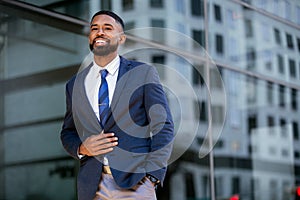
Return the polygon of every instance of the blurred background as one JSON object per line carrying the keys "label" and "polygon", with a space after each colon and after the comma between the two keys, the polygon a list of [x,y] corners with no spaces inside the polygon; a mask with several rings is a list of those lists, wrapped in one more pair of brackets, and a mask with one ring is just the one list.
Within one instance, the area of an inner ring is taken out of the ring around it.
{"label": "blurred background", "polygon": [[[166,91],[174,119],[177,139],[174,148],[175,157],[169,168],[163,188],[157,190],[158,200],[300,200],[300,97],[300,0],[123,0],[0,0],[0,200],[50,200],[55,199],[76,200],[76,173],[79,164],[65,153],[60,142],[59,135],[65,111],[65,101],[64,90],[66,81],[76,74],[82,62],[89,53],[87,36],[89,28],[89,20],[94,13],[102,9],[111,10],[117,13],[124,19],[128,37],[126,44],[121,47],[121,53],[124,57],[150,63],[156,66]],[[181,75],[181,79],[171,73],[172,69]],[[192,88],[193,92],[186,92],[188,88]]]}

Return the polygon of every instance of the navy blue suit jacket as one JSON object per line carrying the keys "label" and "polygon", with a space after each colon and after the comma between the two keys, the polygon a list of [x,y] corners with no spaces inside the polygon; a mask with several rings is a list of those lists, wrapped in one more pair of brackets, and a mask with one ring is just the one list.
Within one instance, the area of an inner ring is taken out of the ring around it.
{"label": "navy blue suit jacket", "polygon": [[[153,176],[162,181],[164,180],[168,160],[172,150],[172,145],[174,134],[174,129],[172,119],[164,91],[159,81],[159,77],[155,68],[146,64],[134,61],[129,61],[121,56],[118,78],[107,121],[104,127],[104,132],[113,132],[118,138],[118,146],[111,152],[105,155],[108,159],[114,179],[121,188],[131,188],[135,185],[148,174]],[[99,134],[102,130],[98,120],[89,102],[85,91],[84,80],[91,66],[91,65],[80,72],[67,83],[66,88],[66,100],[67,108],[61,134],[61,140],[64,147],[69,154],[79,160],[77,152],[80,145],[86,138],[94,134]],[[101,156],[94,157],[85,156],[80,161],[80,168],[78,173],[77,182],[78,199],[83,200],[89,200],[94,197],[101,177],[102,169]]]}

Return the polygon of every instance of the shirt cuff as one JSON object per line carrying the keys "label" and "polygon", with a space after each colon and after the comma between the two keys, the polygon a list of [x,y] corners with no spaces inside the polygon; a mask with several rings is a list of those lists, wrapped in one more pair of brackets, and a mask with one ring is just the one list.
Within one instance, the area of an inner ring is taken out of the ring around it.
{"label": "shirt cuff", "polygon": [[79,154],[79,147],[77,150],[77,155],[79,159],[83,159],[81,158],[85,157],[85,155]]}

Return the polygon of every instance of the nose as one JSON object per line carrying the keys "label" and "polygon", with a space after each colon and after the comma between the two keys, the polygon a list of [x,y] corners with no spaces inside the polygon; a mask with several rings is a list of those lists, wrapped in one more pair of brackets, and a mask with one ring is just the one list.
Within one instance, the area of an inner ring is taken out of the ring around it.
{"label": "nose", "polygon": [[104,33],[103,29],[101,28],[99,28],[97,34],[98,35],[103,35]]}

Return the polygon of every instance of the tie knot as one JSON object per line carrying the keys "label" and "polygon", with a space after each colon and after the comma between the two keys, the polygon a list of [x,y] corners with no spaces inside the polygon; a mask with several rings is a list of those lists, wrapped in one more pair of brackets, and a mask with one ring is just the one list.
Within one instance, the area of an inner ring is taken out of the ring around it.
{"label": "tie knot", "polygon": [[100,70],[101,78],[106,78],[108,72],[105,68],[104,70]]}

